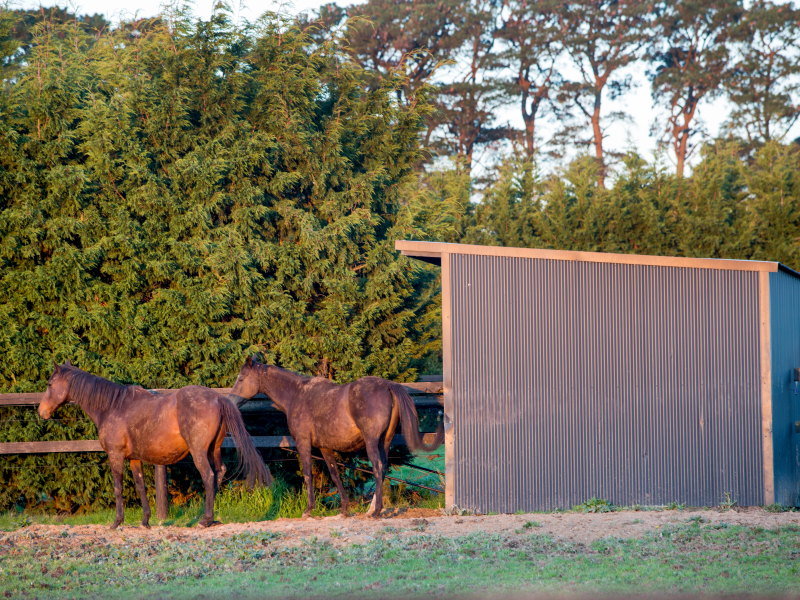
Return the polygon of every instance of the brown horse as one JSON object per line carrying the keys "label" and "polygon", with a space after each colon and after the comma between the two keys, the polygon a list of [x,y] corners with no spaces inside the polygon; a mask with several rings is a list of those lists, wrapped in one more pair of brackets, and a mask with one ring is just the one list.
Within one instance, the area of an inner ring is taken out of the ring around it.
{"label": "brown horse", "polygon": [[376,487],[368,516],[379,517],[383,506],[383,482],[388,466],[388,451],[399,420],[408,446],[413,450],[431,451],[441,445],[444,438],[442,426],[437,430],[434,443],[424,444],[420,435],[416,407],[403,386],[377,377],[364,377],[348,384],[338,385],[325,378],[303,376],[276,366],[262,364],[249,357],[241,370],[230,395],[248,399],[259,393],[267,394],[277,408],[286,414],[288,425],[300,456],[308,497],[307,508],[303,516],[309,516],[314,504],[314,492],[311,476],[311,447],[319,448],[341,497],[341,513],[347,516],[348,498],[341,482],[333,451],[350,452],[365,449],[372,464]]}
{"label": "brown horse", "polygon": [[272,483],[272,478],[246,431],[239,411],[231,401],[210,389],[199,386],[188,386],[172,392],[155,394],[137,386],[120,385],[67,364],[56,366],[37,411],[42,418],[49,419],[57,408],[66,402],[72,402],[80,406],[96,425],[101,445],[108,455],[113,476],[116,507],[116,518],[111,528],[115,529],[123,520],[122,478],[125,459],[129,459],[134,481],[143,506],[142,526],[149,527],[150,508],[146,493],[141,462],[163,465],[173,464],[190,453],[203,481],[205,492],[205,514],[198,524],[205,527],[212,524],[215,493],[225,472],[220,449],[226,430],[230,432],[239,450],[240,460],[250,485]]}

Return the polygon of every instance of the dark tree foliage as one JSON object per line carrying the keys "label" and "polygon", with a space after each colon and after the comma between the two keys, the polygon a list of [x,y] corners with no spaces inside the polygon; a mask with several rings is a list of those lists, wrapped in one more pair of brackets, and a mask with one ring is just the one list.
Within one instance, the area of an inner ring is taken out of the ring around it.
{"label": "dark tree foliage", "polygon": [[452,51],[453,65],[445,70],[450,81],[438,85],[437,110],[432,119],[431,128],[443,134],[433,138],[433,145],[441,150],[443,154],[454,156],[470,171],[473,163],[473,155],[477,148],[508,137],[510,128],[495,123],[497,112],[502,102],[501,90],[492,74],[499,65],[497,52],[495,51],[499,4],[498,0],[476,0],[463,4],[458,11],[457,48]]}
{"label": "dark tree foliage", "polygon": [[603,142],[606,128],[602,122],[625,117],[618,113],[604,115],[602,109],[604,95],[612,99],[624,94],[632,86],[630,76],[624,76],[621,71],[636,60],[649,38],[649,17],[652,13],[652,3],[639,0],[576,0],[562,3],[557,10],[564,49],[577,69],[578,76],[563,83],[561,89],[562,100],[573,105],[589,123],[591,132],[590,140],[598,166],[598,185],[604,188],[607,169],[607,160]]}
{"label": "dark tree foliage", "polygon": [[371,0],[363,4],[350,5],[347,9],[348,18],[346,37],[348,52],[365,68],[378,73],[387,74],[403,66],[406,74],[406,85],[397,92],[405,90],[413,91],[428,81],[442,60],[447,60],[459,43],[457,36],[460,12],[465,3],[458,0]]}
{"label": "dark tree foliage", "polygon": [[667,125],[661,129],[676,158],[676,172],[680,177],[684,174],[686,162],[695,147],[694,141],[701,130],[697,124],[698,108],[701,101],[721,93],[721,84],[731,73],[731,48],[737,34],[736,24],[740,21],[744,13],[741,0],[677,0],[663,3],[660,7],[651,49],[653,97],[667,110]]}
{"label": "dark tree foliage", "polygon": [[[532,161],[538,150],[536,135],[537,121],[548,108],[558,109],[559,105],[555,101],[556,93],[564,83],[558,66],[558,59],[563,49],[563,25],[559,19],[558,7],[562,4],[554,0],[535,1],[531,0],[513,0],[507,3],[508,11],[496,36],[507,43],[499,52],[499,59],[511,72],[511,77],[499,85],[509,101],[518,102],[524,126],[522,136],[526,156]],[[561,111],[554,110],[557,117]]]}
{"label": "dark tree foliage", "polygon": [[730,74],[722,83],[732,104],[732,110],[727,123],[727,129],[745,138],[752,149],[771,140],[781,141],[800,116],[800,11],[791,4],[780,3],[758,0],[747,10],[739,26],[738,39],[735,49],[737,56]]}
{"label": "dark tree foliage", "polygon": [[279,21],[268,22],[262,30],[246,36],[220,14],[207,22],[180,22],[134,36],[122,29],[90,45],[80,27],[42,28],[3,119],[1,247],[5,361],[0,371],[2,386],[45,380],[52,361],[68,359],[99,374],[155,387],[195,383],[224,384],[235,371],[246,349],[260,349],[289,368],[346,379],[368,374],[409,378],[417,351],[415,328],[415,272],[394,257],[393,239],[420,234],[412,220],[397,225],[405,206],[397,192],[419,157],[418,137],[425,105],[421,96],[412,108],[392,102],[398,80],[389,78],[371,90],[361,69],[341,60],[332,44],[308,53],[305,34]]}

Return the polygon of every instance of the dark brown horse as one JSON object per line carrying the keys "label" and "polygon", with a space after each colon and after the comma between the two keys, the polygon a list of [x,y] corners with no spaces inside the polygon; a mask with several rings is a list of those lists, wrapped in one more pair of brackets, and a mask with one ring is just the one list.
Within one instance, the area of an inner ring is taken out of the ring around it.
{"label": "dark brown horse", "polygon": [[80,406],[96,425],[101,445],[108,455],[113,476],[116,507],[116,518],[111,528],[117,528],[123,520],[122,478],[125,459],[129,459],[134,481],[143,506],[142,526],[149,527],[150,508],[146,493],[141,462],[163,465],[173,464],[190,453],[203,481],[205,492],[205,511],[199,526],[212,525],[215,494],[225,472],[220,449],[226,430],[230,432],[239,450],[240,462],[250,483],[271,484],[272,478],[246,431],[239,411],[230,400],[208,388],[191,385],[168,393],[155,394],[137,386],[120,385],[67,364],[56,366],[37,411],[42,418],[49,419],[57,408],[66,402],[72,402]]}
{"label": "dark brown horse", "polygon": [[413,450],[431,451],[441,445],[444,437],[442,426],[437,430],[434,443],[424,444],[420,435],[416,407],[403,386],[377,377],[364,377],[348,384],[338,385],[325,378],[303,376],[276,366],[262,364],[249,357],[242,368],[230,395],[248,399],[259,393],[268,395],[277,408],[286,414],[288,425],[300,456],[308,497],[308,504],[303,516],[309,516],[314,504],[314,492],[311,476],[311,447],[319,448],[341,497],[341,513],[347,516],[348,498],[341,482],[333,451],[350,452],[366,448],[376,482],[375,492],[368,516],[379,517],[383,506],[383,482],[388,466],[388,451],[399,420],[407,444]]}

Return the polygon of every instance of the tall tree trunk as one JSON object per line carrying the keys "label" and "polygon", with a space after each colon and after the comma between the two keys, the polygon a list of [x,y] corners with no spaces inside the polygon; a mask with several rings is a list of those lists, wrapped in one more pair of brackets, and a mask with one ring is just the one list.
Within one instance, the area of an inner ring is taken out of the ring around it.
{"label": "tall tree trunk", "polygon": [[601,98],[601,94],[597,93],[595,96],[594,108],[591,117],[595,155],[598,165],[598,176],[597,183],[600,188],[605,188],[605,177],[606,171],[604,159],[603,143],[603,137],[600,122]]}
{"label": "tall tree trunk", "polygon": [[527,158],[532,159],[535,154],[535,120],[533,115],[527,117],[523,117],[525,128],[524,137],[525,135],[525,149]]}

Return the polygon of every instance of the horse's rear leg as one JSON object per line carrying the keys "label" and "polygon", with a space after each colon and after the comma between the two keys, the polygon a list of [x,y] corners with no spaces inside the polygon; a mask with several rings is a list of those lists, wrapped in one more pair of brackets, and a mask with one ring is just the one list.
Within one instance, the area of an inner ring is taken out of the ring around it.
{"label": "horse's rear leg", "polygon": [[204,514],[203,518],[197,524],[202,527],[207,527],[214,523],[213,515],[215,496],[215,475],[209,460],[207,451],[198,451],[191,453],[195,465],[200,473],[204,486],[205,495]]}
{"label": "horse's rear leg", "polygon": [[[381,482],[381,490],[383,491],[385,480],[385,476],[389,468],[389,462],[388,458],[390,449],[399,419],[399,411],[395,403],[392,413],[389,424],[385,433],[382,444],[384,462],[384,476]],[[378,495],[374,494],[368,510],[367,515],[373,515],[376,510],[376,506]],[[376,512],[380,516],[380,509]]]}
{"label": "horse's rear leg", "polygon": [[149,503],[146,492],[141,460],[132,459],[129,461],[136,489],[140,497],[143,512],[142,517],[142,526],[149,529],[149,520],[151,513]]}
{"label": "horse's rear leg", "polygon": [[211,455],[210,459],[213,465],[215,476],[216,489],[219,491],[223,481],[224,476],[226,472],[226,468],[222,460],[221,452],[221,448],[225,435],[225,428],[221,427],[210,453]]}
{"label": "horse's rear leg", "polygon": [[372,502],[365,516],[379,518],[383,507],[383,482],[386,470],[386,458],[383,447],[378,440],[367,440],[366,447],[368,455],[373,467],[373,472],[375,479],[375,491]]}
{"label": "horse's rear leg", "polygon": [[112,473],[114,489],[116,514],[115,520],[111,526],[111,529],[115,529],[124,521],[124,503],[122,491],[122,486],[124,463],[124,458],[120,455],[118,456],[109,454],[109,462]]}
{"label": "horse's rear leg", "polygon": [[341,506],[340,511],[343,516],[348,516],[348,510],[349,500],[341,480],[336,462],[335,456],[332,451],[326,449],[320,448],[331,476],[336,486],[341,498]]}

